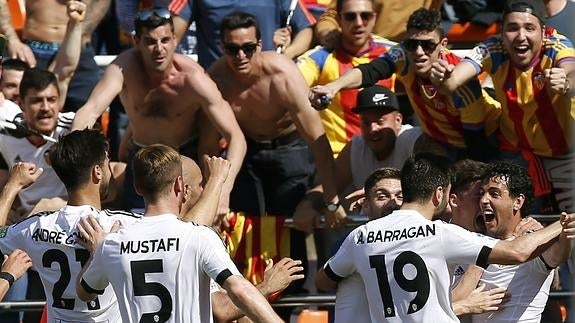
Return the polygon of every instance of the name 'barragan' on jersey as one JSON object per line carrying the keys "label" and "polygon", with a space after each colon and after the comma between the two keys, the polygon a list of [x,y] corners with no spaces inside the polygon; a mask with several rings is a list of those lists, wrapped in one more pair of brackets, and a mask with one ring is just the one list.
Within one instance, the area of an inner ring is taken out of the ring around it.
{"label": "name 'barragan' on jersey", "polygon": [[426,237],[437,234],[436,233],[435,223],[430,225],[420,226],[406,228],[395,230],[387,230],[367,231],[367,239],[364,238],[363,232],[360,231],[357,240],[357,244],[371,243],[382,242],[391,242],[409,239],[413,239],[417,238]]}
{"label": "name 'barragan' on jersey", "polygon": [[172,251],[179,251],[179,238],[165,238],[163,239],[158,239],[135,241],[122,241],[120,247],[120,254],[139,253],[167,252]]}

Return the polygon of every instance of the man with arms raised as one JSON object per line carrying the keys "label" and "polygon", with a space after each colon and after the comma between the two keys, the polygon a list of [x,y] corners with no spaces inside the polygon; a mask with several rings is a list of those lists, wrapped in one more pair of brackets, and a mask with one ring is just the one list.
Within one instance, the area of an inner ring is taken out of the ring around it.
{"label": "man with arms raised", "polygon": [[501,34],[492,36],[477,45],[466,58],[456,65],[440,60],[434,62],[429,77],[443,92],[452,92],[483,71],[487,72],[492,78],[496,94],[502,105],[499,127],[498,141],[503,158],[512,160],[528,169],[534,182],[535,196],[547,198],[554,189],[558,207],[554,207],[555,211],[571,209],[573,205],[570,194],[565,193],[573,187],[565,182],[565,178],[570,176],[573,153],[573,129],[575,122],[575,50],[571,41],[551,28],[545,26],[545,18],[546,14],[544,0],[515,0],[505,2]]}
{"label": "man with arms raised", "polygon": [[181,222],[177,217],[181,209],[185,193],[180,155],[173,149],[164,145],[151,145],[138,151],[133,159],[135,178],[134,185],[138,193],[142,194],[146,202],[145,216],[127,228],[108,235],[94,252],[84,272],[78,277],[77,292],[82,300],[92,300],[111,283],[118,298],[123,322],[151,321],[160,322],[211,322],[212,316],[210,297],[210,277],[227,291],[234,303],[252,319],[258,322],[281,322],[263,295],[249,282],[242,277],[228,255],[220,238],[212,229],[192,223]]}
{"label": "man with arms raised", "polygon": [[346,239],[338,251],[317,274],[316,287],[323,289],[335,288],[336,282],[354,273],[359,273],[365,283],[372,322],[383,322],[388,319],[404,322],[420,322],[430,317],[442,322],[459,322],[453,312],[449,296],[452,271],[457,263],[474,263],[484,267],[489,263],[522,263],[539,255],[558,234],[567,237],[575,227],[575,215],[563,215],[561,223],[557,222],[526,237],[520,237],[511,242],[498,240],[470,232],[458,226],[430,220],[447,210],[450,187],[450,174],[448,162],[445,158],[427,154],[419,154],[407,160],[402,170],[401,179],[403,202],[402,208],[383,218],[371,221],[353,231]]}
{"label": "man with arms raised", "polygon": [[447,148],[453,160],[469,155],[476,159],[484,159],[488,156],[483,153],[487,147],[485,137],[493,132],[495,124],[491,121],[496,117],[498,104],[483,91],[478,80],[473,78],[460,89],[444,95],[439,92],[429,79],[432,63],[439,60],[457,62],[460,58],[447,49],[448,40],[445,36],[440,13],[435,10],[420,8],[411,14],[407,23],[407,38],[400,44],[393,47],[380,57],[350,70],[336,80],[326,84],[313,86],[310,97],[315,106],[320,106],[323,96],[332,100],[340,90],[361,87],[371,86],[381,79],[389,78],[395,72],[397,79],[403,84],[420,126],[427,135]]}
{"label": "man with arms raised", "polygon": [[[229,102],[246,137],[248,152],[231,196],[231,208],[235,211],[242,211],[254,216],[272,215],[292,217],[297,204],[312,185],[316,171],[324,190],[322,204],[329,209],[326,214],[328,225],[334,226],[342,223],[346,213],[339,204],[335,182],[336,175],[334,167],[333,154],[323,128],[319,113],[313,109],[307,99],[308,87],[294,62],[276,52],[263,52],[258,23],[253,15],[237,11],[225,17],[221,24],[221,34],[225,55],[212,65],[209,71],[225,98]],[[303,232],[292,230],[291,241],[291,258],[306,260]]]}
{"label": "man with arms raised", "polygon": [[[169,10],[158,8],[151,8],[138,13],[135,22],[135,48],[123,52],[107,67],[104,75],[95,88],[86,104],[78,111],[73,123],[73,129],[91,127],[118,93],[130,121],[131,137],[134,144],[130,156],[139,148],[152,144],[161,143],[177,149],[184,155],[194,158],[202,153],[206,145],[217,144],[220,137],[224,137],[228,144],[227,158],[231,161],[230,175],[224,186],[222,197],[222,207],[226,208],[227,200],[245,153],[245,141],[232,112],[213,82],[199,65],[190,58],[174,53],[177,46],[172,18]],[[131,167],[128,167],[124,191],[127,208],[143,208],[143,199],[133,191]],[[210,135],[202,132],[209,123],[218,130]],[[210,155],[218,155],[220,151],[215,151]]]}

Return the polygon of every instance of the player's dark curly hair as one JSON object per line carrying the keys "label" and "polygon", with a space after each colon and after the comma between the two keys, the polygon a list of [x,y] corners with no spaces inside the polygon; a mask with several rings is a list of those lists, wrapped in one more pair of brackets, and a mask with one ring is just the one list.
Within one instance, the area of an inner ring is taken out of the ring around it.
{"label": "player's dark curly hair", "polygon": [[445,35],[442,25],[442,21],[440,12],[436,10],[432,9],[420,8],[413,12],[409,17],[407,24],[407,30],[411,30],[426,31],[428,32],[437,31],[442,39]]}
{"label": "player's dark curly hair", "polygon": [[516,198],[523,194],[525,198],[524,202],[520,210],[521,212],[521,217],[527,217],[532,211],[534,200],[534,190],[531,177],[530,176],[525,168],[509,161],[497,161],[488,165],[488,167],[485,173],[483,181],[485,182],[494,178],[502,180],[506,183],[509,193],[512,198]]}
{"label": "player's dark curly hair", "polygon": [[436,155],[429,153],[420,153],[411,157],[405,162],[401,172],[401,183],[404,203],[409,203],[414,202],[421,203],[425,203],[430,199],[437,188],[441,187],[445,189],[449,186],[451,179],[450,161],[445,157]]}

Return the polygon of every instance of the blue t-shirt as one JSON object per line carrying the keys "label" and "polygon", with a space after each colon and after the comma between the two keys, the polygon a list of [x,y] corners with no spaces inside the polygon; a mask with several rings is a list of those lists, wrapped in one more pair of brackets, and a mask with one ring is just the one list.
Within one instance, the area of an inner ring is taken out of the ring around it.
{"label": "blue t-shirt", "polygon": [[[190,22],[196,21],[196,29],[198,61],[206,69],[223,54],[220,45],[219,24],[225,16],[236,11],[243,11],[254,15],[258,19],[263,45],[263,50],[275,50],[273,43],[273,34],[276,29],[284,27],[289,12],[290,0],[189,0],[185,6],[174,4],[183,2],[179,0],[172,0],[170,5],[167,0],[155,0],[153,5],[166,7]],[[316,23],[313,16],[298,4],[291,19],[290,25],[294,34]]]}

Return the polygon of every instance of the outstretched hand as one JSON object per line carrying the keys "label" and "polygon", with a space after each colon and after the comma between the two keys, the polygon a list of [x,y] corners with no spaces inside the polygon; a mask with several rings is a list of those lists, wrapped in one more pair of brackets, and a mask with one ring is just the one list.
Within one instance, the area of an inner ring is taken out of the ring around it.
{"label": "outstretched hand", "polygon": [[275,266],[272,259],[268,260],[264,274],[264,278],[262,282],[257,288],[267,297],[280,292],[289,286],[291,282],[302,279],[306,276],[303,273],[304,268],[300,265],[303,263],[299,260],[294,260],[290,258],[282,258]]}
{"label": "outstretched hand", "polygon": [[485,285],[481,284],[475,289],[471,293],[467,298],[468,308],[469,309],[468,313],[473,314],[479,314],[491,311],[495,311],[499,310],[500,306],[508,300],[508,296],[506,296],[506,288],[495,288],[485,291]]}

